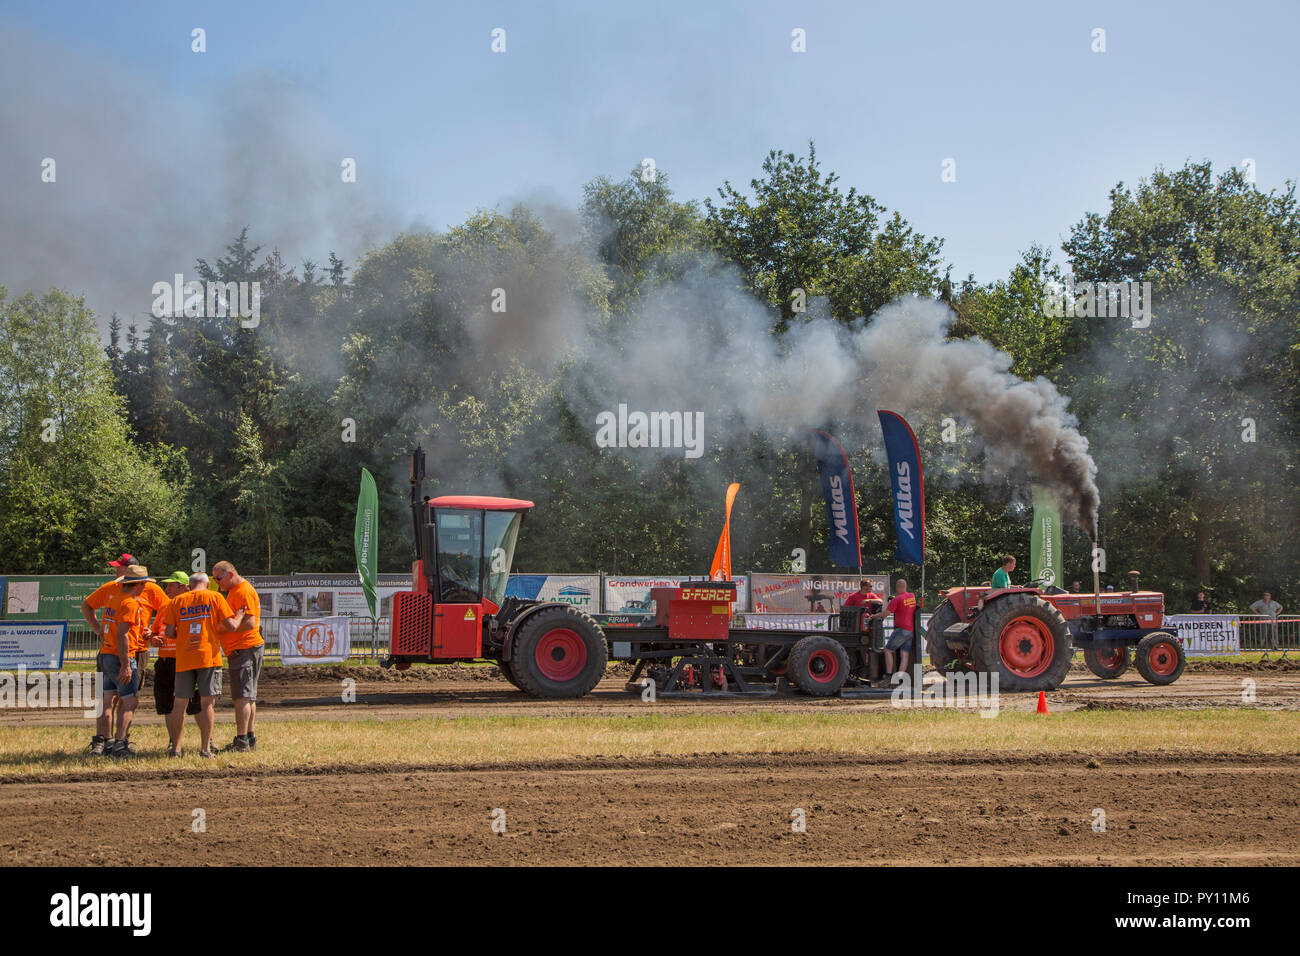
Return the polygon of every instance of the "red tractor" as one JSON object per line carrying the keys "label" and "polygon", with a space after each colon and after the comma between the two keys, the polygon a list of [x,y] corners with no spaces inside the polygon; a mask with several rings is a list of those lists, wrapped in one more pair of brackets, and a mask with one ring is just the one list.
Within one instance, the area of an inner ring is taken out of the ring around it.
{"label": "red tractor", "polygon": [[425,473],[425,455],[417,448],[411,460],[411,497],[417,557],[412,570],[412,590],[394,594],[388,665],[406,669],[413,663],[494,660],[512,684],[533,695],[549,697],[578,697],[587,694],[604,675],[609,650],[602,630],[591,617],[565,603],[530,601],[505,596],[513,554],[524,514],[534,506],[532,501],[484,496],[422,497],[421,486]]}
{"label": "red tractor", "polygon": [[968,670],[998,674],[1001,691],[1033,691],[1054,689],[1066,679],[1075,647],[1083,649],[1086,666],[1098,677],[1114,680],[1126,672],[1131,659],[1144,679],[1160,686],[1177,680],[1185,668],[1184,650],[1175,634],[1165,628],[1163,594],[1137,590],[1135,573],[1132,590],[1125,592],[1079,593],[1048,593],[1038,588],[1018,587],[995,589],[987,587],[954,588],[945,592],[927,627],[926,638],[931,665],[939,671]]}

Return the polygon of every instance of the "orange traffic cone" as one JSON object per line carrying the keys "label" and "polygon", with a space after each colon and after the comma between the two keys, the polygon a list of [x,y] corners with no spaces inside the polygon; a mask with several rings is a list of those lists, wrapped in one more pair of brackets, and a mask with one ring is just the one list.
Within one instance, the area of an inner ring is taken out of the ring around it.
{"label": "orange traffic cone", "polygon": [[1045,692],[1040,691],[1038,698],[1036,713],[1041,714],[1049,714],[1047,703],[1045,697]]}

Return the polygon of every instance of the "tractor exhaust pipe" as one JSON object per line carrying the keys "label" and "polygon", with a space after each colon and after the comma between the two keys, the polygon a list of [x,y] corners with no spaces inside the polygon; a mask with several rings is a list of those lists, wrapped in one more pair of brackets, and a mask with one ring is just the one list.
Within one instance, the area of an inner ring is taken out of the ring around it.
{"label": "tractor exhaust pipe", "polygon": [[1100,616],[1100,577],[1099,564],[1096,551],[1098,543],[1099,533],[1099,528],[1095,524],[1091,535],[1093,547],[1092,564],[1094,583],[1094,611],[1096,615]]}

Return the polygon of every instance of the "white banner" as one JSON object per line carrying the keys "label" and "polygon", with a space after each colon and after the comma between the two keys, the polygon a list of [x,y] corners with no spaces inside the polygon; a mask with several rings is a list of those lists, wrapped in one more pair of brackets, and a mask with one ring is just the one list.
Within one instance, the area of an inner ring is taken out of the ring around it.
{"label": "white banner", "polygon": [[541,574],[515,574],[510,575],[505,595],[527,600],[557,601],[569,604],[590,614],[599,611],[599,576],[595,574],[582,575],[574,574],[547,575]]}
{"label": "white banner", "polygon": [[343,616],[326,617],[302,620],[281,619],[279,623],[279,650],[282,664],[340,663],[346,660],[350,653],[350,618]]}
{"label": "white banner", "polygon": [[1180,615],[1176,616],[1165,616],[1164,621],[1167,627],[1174,630],[1188,657],[1240,654],[1240,624],[1237,616],[1201,615]]}
{"label": "white banner", "polygon": [[852,575],[773,574],[753,572],[751,576],[753,587],[753,608],[754,612],[792,614],[837,613],[846,597],[859,589],[860,580],[870,579],[874,592],[889,599],[889,576],[874,574]]}
{"label": "white banner", "polygon": [[15,670],[21,667],[30,670],[62,668],[67,629],[67,622],[0,622],[0,670]]}

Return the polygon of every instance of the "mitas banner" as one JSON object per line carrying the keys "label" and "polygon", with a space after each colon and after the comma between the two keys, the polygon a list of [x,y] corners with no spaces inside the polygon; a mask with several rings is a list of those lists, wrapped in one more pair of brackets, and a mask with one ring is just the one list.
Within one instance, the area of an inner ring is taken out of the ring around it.
{"label": "mitas banner", "polygon": [[285,665],[323,663],[338,663],[346,661],[350,654],[350,618],[343,616],[334,616],[304,620],[281,619],[279,625],[279,647],[281,662]]}
{"label": "mitas banner", "polygon": [[860,568],[862,564],[856,500],[848,459],[839,443],[827,432],[815,429],[811,434],[811,444],[827,509],[829,525],[829,549],[832,560],[837,566]]}
{"label": "mitas banner", "polygon": [[919,446],[909,425],[902,417],[892,411],[880,410],[878,414],[882,429],[887,454],[894,505],[894,521],[898,544],[895,560],[916,564],[923,564],[925,516],[923,479]]}

